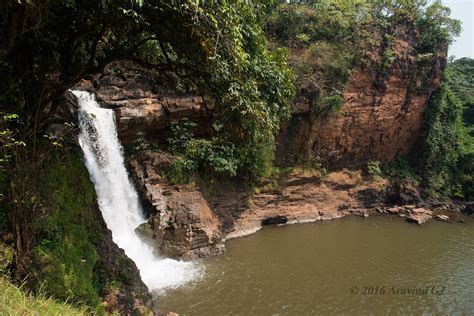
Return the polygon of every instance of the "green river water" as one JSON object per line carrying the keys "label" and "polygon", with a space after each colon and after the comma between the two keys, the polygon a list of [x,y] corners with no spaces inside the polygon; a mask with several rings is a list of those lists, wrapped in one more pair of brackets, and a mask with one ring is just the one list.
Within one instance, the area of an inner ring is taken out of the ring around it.
{"label": "green river water", "polygon": [[407,223],[399,218],[383,216],[367,218],[350,217],[339,220],[311,224],[268,227],[253,235],[227,242],[227,254],[200,261],[205,268],[204,276],[193,283],[166,292],[158,297],[158,308],[163,311],[173,311],[181,315],[312,315],[354,314],[359,315],[412,314],[416,315],[427,314],[474,315],[474,223],[472,219],[462,223],[431,222],[423,226]]}

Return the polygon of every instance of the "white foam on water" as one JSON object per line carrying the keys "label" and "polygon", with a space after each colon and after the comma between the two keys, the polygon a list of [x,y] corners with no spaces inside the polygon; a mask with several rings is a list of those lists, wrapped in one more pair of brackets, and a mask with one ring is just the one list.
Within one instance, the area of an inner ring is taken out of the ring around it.
{"label": "white foam on water", "polygon": [[93,94],[83,91],[71,91],[77,98],[79,109],[79,123],[81,131],[79,137],[79,143],[84,153],[86,166],[89,172],[97,194],[99,206],[107,226],[111,231],[114,242],[125,251],[126,255],[134,261],[140,271],[141,278],[151,291],[158,291],[176,287],[196,279],[202,275],[202,268],[192,262],[184,262],[155,256],[151,247],[139,238],[134,229],[146,221],[137,193],[129,178],[124,164],[123,149],[118,139],[114,111],[110,109],[104,109],[96,102]]}

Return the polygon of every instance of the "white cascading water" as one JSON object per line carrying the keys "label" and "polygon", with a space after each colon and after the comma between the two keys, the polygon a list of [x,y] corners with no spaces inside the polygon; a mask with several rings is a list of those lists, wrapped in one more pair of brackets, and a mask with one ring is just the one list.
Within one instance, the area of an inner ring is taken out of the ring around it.
{"label": "white cascading water", "polygon": [[201,273],[200,269],[193,262],[183,262],[165,258],[159,258],[155,256],[151,247],[141,240],[134,229],[146,221],[136,191],[131,183],[124,165],[122,148],[118,140],[114,112],[113,110],[101,108],[95,100],[94,95],[84,91],[71,91],[77,98],[79,109],[79,122],[81,131],[79,137],[79,143],[84,153],[86,166],[89,172],[97,194],[99,206],[107,226],[111,231],[114,242],[125,251],[126,255],[134,261],[140,271],[141,277],[150,290],[161,290],[178,286],[198,277]]}

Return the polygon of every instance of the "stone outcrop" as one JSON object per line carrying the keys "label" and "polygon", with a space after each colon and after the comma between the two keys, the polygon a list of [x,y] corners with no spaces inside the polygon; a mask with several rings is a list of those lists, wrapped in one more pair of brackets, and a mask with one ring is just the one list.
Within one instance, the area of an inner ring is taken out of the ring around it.
{"label": "stone outcrop", "polygon": [[159,253],[167,256],[186,259],[221,254],[224,250],[224,240],[241,237],[257,232],[265,225],[304,223],[341,218],[348,215],[367,217],[382,214],[396,215],[414,223],[423,224],[432,219],[445,220],[447,215],[453,221],[460,221],[461,205],[440,203],[436,205],[428,204],[420,198],[418,188],[411,182],[390,183],[383,179],[374,180],[365,178],[360,170],[344,170],[330,173],[324,176],[320,172],[301,170],[263,183],[253,194],[244,189],[239,190],[232,184],[220,184],[218,189],[214,188],[169,185],[161,175],[169,169],[174,158],[167,152],[146,150],[134,155],[129,161],[131,173],[151,219],[140,230],[143,236],[149,240]]}
{"label": "stone outcrop", "polygon": [[[314,221],[337,219],[352,214],[364,216],[375,212],[374,207],[383,205],[383,198],[379,201],[378,197],[384,195],[385,180],[373,182],[365,181],[359,171],[345,170],[331,173],[324,178],[311,172],[306,172],[291,174],[280,179],[275,186],[265,186],[253,195],[251,205],[239,214],[234,223],[232,230],[228,232],[226,238],[230,239],[249,235],[261,229],[263,224],[277,218],[285,218],[287,224],[315,222]],[[374,191],[372,195],[377,197],[371,204],[371,209],[364,206],[368,201],[361,192]]]}
{"label": "stone outcrop", "polygon": [[177,258],[190,259],[200,257],[206,257],[221,254],[224,249],[221,239],[220,224],[218,219],[209,207],[207,202],[199,191],[195,190],[182,190],[179,188],[164,191],[166,202],[166,208],[159,213],[150,218],[150,223],[154,233],[154,237],[159,246],[161,253],[167,256]]}
{"label": "stone outcrop", "polygon": [[[417,187],[412,183],[404,182],[391,184],[385,179],[372,180],[364,177],[360,170],[343,170],[323,175],[320,172],[301,170],[264,183],[252,193],[244,189],[240,190],[231,184],[220,184],[218,189],[195,186],[170,186],[160,174],[169,170],[174,158],[167,152],[146,150],[140,152],[129,159],[131,173],[141,195],[146,209],[150,216],[149,222],[140,228],[142,235],[150,241],[158,253],[175,258],[185,259],[217,255],[224,251],[224,240],[241,237],[257,232],[265,225],[304,223],[341,218],[350,215],[366,217],[382,214],[396,215],[414,223],[423,224],[434,218],[445,221],[462,221],[461,212],[465,206],[450,203],[428,204],[420,198]],[[413,201],[412,205],[407,205],[407,201]]]}
{"label": "stone outcrop", "polygon": [[[318,89],[306,84],[300,87],[299,95],[310,95],[314,97],[298,97],[295,105],[292,119],[284,125],[278,140],[280,145],[277,152],[278,159],[282,164],[293,161],[295,157],[310,154],[321,157],[326,166],[333,168],[364,165],[369,161],[387,161],[408,153],[419,145],[425,108],[432,93],[439,87],[442,71],[446,63],[446,51],[442,51],[427,62],[418,61],[415,49],[417,35],[409,25],[398,25],[390,32],[394,38],[390,44],[382,45],[378,51],[370,52],[364,59],[370,66],[354,70],[343,94],[343,106],[340,113],[314,117],[312,100],[319,95]],[[384,54],[389,48],[396,57],[391,63],[384,59]]]}
{"label": "stone outcrop", "polygon": [[408,211],[406,217],[408,221],[414,222],[421,225],[425,223],[433,218],[433,212],[424,208],[414,208],[412,209],[408,209]]}
{"label": "stone outcrop", "polygon": [[[140,68],[130,63],[123,62],[110,64],[103,73],[79,82],[73,89],[83,90],[95,93],[96,99],[103,107],[115,109],[116,114],[118,134],[123,144],[128,145],[134,142],[139,135],[143,136],[149,143],[160,144],[166,140],[166,131],[169,127],[171,122],[184,118],[193,119],[200,122],[200,129],[195,130],[196,133],[205,133],[211,113],[209,109],[211,105],[206,103],[201,96],[190,94],[178,94],[174,89],[170,89],[165,86],[161,86],[147,76],[142,74]],[[71,106],[67,106],[63,116],[70,116]],[[65,101],[69,99],[68,94]]]}
{"label": "stone outcrop", "polygon": [[219,220],[200,191],[189,186],[168,186],[159,174],[160,171],[166,171],[169,167],[173,158],[168,154],[161,152],[143,151],[130,160],[131,172],[140,193],[144,200],[143,202],[149,215],[149,229],[145,228],[140,229],[147,231],[148,238],[159,254],[175,258],[189,259],[216,255],[222,253],[224,249],[222,242],[221,225]]}
{"label": "stone outcrop", "polygon": [[388,202],[392,204],[403,205],[408,205],[419,204],[423,202],[420,193],[419,189],[414,181],[406,180],[401,181],[397,181],[390,184],[386,189],[386,197]]}

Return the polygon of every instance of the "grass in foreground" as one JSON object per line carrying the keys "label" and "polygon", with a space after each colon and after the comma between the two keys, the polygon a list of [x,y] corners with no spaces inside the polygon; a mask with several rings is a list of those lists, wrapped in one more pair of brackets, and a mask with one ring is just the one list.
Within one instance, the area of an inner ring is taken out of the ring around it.
{"label": "grass in foreground", "polygon": [[18,287],[12,284],[3,277],[0,277],[0,315],[78,315],[87,315],[86,310],[84,309],[78,309],[67,304],[56,301],[56,300],[43,297],[33,297]]}

